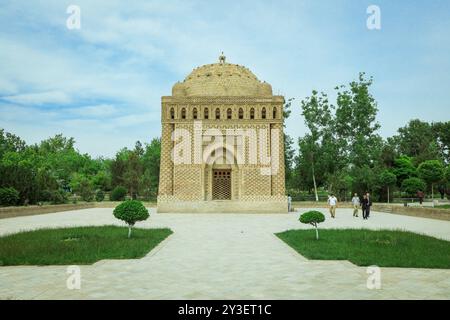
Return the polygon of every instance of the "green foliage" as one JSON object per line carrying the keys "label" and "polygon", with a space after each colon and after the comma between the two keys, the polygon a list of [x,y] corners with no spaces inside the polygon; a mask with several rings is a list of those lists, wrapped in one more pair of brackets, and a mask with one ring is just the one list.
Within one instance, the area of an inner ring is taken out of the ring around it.
{"label": "green foliage", "polygon": [[149,216],[149,212],[141,202],[136,200],[127,200],[118,205],[114,210],[113,213],[116,218],[125,221],[129,225],[134,225],[136,222],[146,220]]}
{"label": "green foliage", "polygon": [[62,190],[53,190],[51,191],[50,192],[50,202],[53,204],[62,204],[67,203],[68,199],[68,197],[67,192],[66,192]]}
{"label": "green foliage", "polygon": [[419,178],[413,177],[414,178],[409,178],[404,180],[401,187],[404,192],[405,192],[410,196],[415,196],[418,191],[425,191],[426,189],[426,182]]}
{"label": "green foliage", "polygon": [[88,179],[83,179],[80,184],[79,189],[79,193],[83,201],[90,202],[94,199],[94,191],[93,187],[91,183]]}
{"label": "green foliage", "polygon": [[445,169],[442,163],[438,160],[429,160],[420,164],[418,168],[418,174],[420,178],[427,182],[431,184],[436,183],[444,179]]}
{"label": "green foliage", "polygon": [[113,189],[110,195],[110,200],[113,201],[122,201],[124,200],[127,193],[127,189],[121,186],[117,186],[117,187]]}
{"label": "green foliage", "polygon": [[173,232],[169,229],[134,229],[134,235],[132,239],[124,239],[123,234],[127,228],[115,226],[90,226],[88,227],[78,227],[54,229],[42,229],[17,233],[0,237],[0,263],[6,266],[27,265],[60,265],[83,264],[92,264],[100,260],[109,259],[135,259],[142,258]]}
{"label": "green foliage", "polygon": [[8,188],[0,188],[0,205],[3,206],[13,206],[17,204],[19,200],[19,192],[15,189],[11,187],[6,187]]}
{"label": "green foliage", "polygon": [[96,193],[95,199],[97,202],[101,202],[103,201],[105,197],[105,193],[101,190],[98,190]]}
{"label": "green foliage", "polygon": [[399,158],[395,159],[394,164],[394,168],[393,172],[396,176],[397,178],[397,182],[401,185],[405,179],[418,176],[417,175],[417,170],[413,164],[412,159],[411,157],[407,156],[402,156]]}
{"label": "green foliage", "polygon": [[325,221],[325,217],[321,212],[317,211],[308,211],[300,216],[299,221],[304,224],[310,224],[315,227],[316,233],[316,240],[319,240],[318,225],[318,224],[323,222]]}
{"label": "green foliage", "polygon": [[390,187],[394,186],[397,182],[397,176],[390,171],[388,170],[384,170],[380,176],[380,182],[383,186]]}
{"label": "green foliage", "polygon": [[308,211],[300,216],[299,221],[304,224],[311,224],[314,226],[325,221],[325,217],[324,214],[318,211]]}
{"label": "green foliage", "polygon": [[137,222],[146,220],[149,216],[149,212],[141,202],[136,200],[127,200],[118,205],[114,210],[113,213],[116,218],[126,222],[129,226],[129,230],[128,237],[131,238],[131,227]]}
{"label": "green foliage", "polygon": [[445,178],[447,182],[450,182],[450,165],[448,166],[447,167],[445,171]]}
{"label": "green foliage", "polygon": [[450,242],[432,237],[403,231],[355,229],[327,229],[321,231],[324,236],[322,241],[316,241],[311,238],[307,230],[290,230],[276,235],[307,259],[322,260],[347,260],[359,266],[368,266],[375,265],[381,267],[416,268],[427,268],[450,269]]}

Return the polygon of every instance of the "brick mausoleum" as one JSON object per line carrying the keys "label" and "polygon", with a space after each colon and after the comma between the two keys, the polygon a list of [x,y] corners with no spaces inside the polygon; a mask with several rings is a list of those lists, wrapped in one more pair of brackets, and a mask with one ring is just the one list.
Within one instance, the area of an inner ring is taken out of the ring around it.
{"label": "brick mausoleum", "polygon": [[285,182],[283,128],[283,113],[284,97],[273,95],[271,85],[261,81],[247,68],[234,64],[227,63],[223,54],[218,63],[205,65],[194,69],[183,82],[176,83],[172,89],[172,96],[162,96],[162,131],[160,176],[157,212],[183,212],[187,213],[206,212],[287,212],[287,199],[285,193]]}

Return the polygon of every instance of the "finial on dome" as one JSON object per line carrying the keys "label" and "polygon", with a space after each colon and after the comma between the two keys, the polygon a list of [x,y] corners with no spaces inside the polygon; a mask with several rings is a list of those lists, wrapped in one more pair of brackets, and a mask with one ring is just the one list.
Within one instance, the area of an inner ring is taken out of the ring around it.
{"label": "finial on dome", "polygon": [[223,51],[222,51],[221,55],[219,57],[219,63],[221,64],[225,64],[226,58]]}

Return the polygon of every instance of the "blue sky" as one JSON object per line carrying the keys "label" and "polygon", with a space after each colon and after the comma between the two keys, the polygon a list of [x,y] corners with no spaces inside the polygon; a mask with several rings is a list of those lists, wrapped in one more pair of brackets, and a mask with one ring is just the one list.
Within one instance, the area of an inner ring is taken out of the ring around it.
{"label": "blue sky", "polygon": [[[75,137],[79,151],[95,155],[113,156],[116,151],[125,146],[132,147],[137,139],[146,142],[160,135],[160,97],[171,93],[172,85],[186,76],[194,68],[200,65],[216,62],[220,52],[224,51],[228,61],[247,66],[261,79],[273,84],[274,93],[298,99],[287,125],[287,133],[294,137],[302,136],[305,131],[298,102],[315,88],[332,94],[336,85],[351,82],[361,70],[374,77],[373,93],[379,105],[378,121],[382,124],[381,134],[387,137],[412,118],[434,121],[450,120],[450,0],[415,1],[314,0],[302,1],[137,1],[100,0],[96,1],[10,1],[0,0],[0,127],[19,135],[31,144],[58,133]],[[66,28],[67,8],[72,3],[81,8],[81,30],[70,30]],[[381,30],[367,30],[367,7],[373,4],[381,8]]]}

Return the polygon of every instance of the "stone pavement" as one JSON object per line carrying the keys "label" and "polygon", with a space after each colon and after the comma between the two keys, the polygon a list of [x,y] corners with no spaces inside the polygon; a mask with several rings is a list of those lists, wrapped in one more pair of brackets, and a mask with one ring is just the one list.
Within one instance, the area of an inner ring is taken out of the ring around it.
{"label": "stone pavement", "polygon": [[[382,268],[382,288],[378,290],[368,290],[366,284],[368,276],[366,268],[356,266],[346,261],[308,261],[277,238],[274,233],[290,229],[309,228],[297,221],[299,213],[279,215],[265,214],[260,215],[224,214],[156,214],[152,208],[149,221],[137,223],[137,227],[169,227],[175,232],[144,258],[136,260],[103,260],[93,265],[81,266],[82,283],[80,290],[69,290],[66,286],[67,277],[66,266],[34,266],[0,267],[0,299],[450,299],[450,270]],[[353,218],[351,209],[338,209],[336,220],[327,219],[322,228],[383,228],[408,230],[450,240],[450,222],[373,212],[369,221]],[[112,215],[112,209],[97,208],[0,220],[0,235],[38,228],[49,227],[114,224],[121,225]]]}

